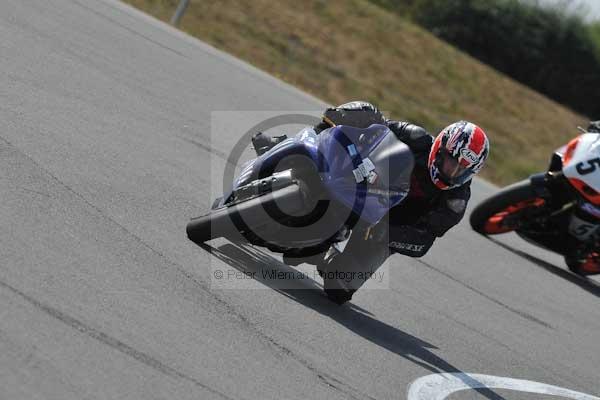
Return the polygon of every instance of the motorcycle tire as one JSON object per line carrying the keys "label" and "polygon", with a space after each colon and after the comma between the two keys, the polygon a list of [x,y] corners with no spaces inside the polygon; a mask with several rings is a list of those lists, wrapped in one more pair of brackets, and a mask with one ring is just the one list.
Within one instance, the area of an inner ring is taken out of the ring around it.
{"label": "motorcycle tire", "polygon": [[294,184],[240,203],[215,209],[208,214],[192,219],[187,225],[186,230],[188,238],[195,243],[200,244],[215,238],[232,236],[239,237],[240,229],[250,229],[257,226],[261,226],[270,221],[264,218],[264,212],[257,212],[263,209],[275,208],[277,204],[285,204],[286,211],[295,212],[302,210],[305,206],[304,195],[301,188],[298,184]]}
{"label": "motorcycle tire", "polygon": [[544,200],[539,197],[534,190],[529,179],[528,179],[509,186],[501,190],[491,197],[485,200],[475,207],[470,216],[470,223],[473,229],[477,232],[484,235],[490,235],[504,233],[515,230],[515,227],[507,226],[502,224],[505,217],[528,207],[539,206],[543,204]]}

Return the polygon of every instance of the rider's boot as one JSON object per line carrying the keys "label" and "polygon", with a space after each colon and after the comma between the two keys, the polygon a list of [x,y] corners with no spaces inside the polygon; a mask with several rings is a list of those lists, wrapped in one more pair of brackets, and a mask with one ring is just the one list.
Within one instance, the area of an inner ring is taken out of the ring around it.
{"label": "rider's boot", "polygon": [[330,300],[338,305],[342,305],[347,302],[351,300],[353,295],[357,291],[352,289],[324,289],[324,291],[329,300]]}
{"label": "rider's boot", "polygon": [[335,257],[339,257],[341,253],[336,246],[331,246],[321,263],[317,264],[317,271],[319,275],[324,281],[324,291],[329,300],[330,300],[338,305],[341,305],[351,300],[353,295],[356,291],[355,289],[340,287],[336,285],[331,285],[332,280],[336,278],[329,277],[327,271],[327,264],[331,262]]}
{"label": "rider's boot", "polygon": [[297,266],[301,264],[306,263],[312,265],[318,265],[322,263],[325,256],[325,252],[318,252],[306,254],[301,252],[303,250],[291,250],[283,253],[283,260],[284,264],[291,266]]}

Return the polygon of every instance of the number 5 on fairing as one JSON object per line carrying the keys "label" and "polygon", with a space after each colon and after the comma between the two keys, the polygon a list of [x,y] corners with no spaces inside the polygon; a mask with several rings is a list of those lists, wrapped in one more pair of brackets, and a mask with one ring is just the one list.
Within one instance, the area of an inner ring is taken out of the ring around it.
{"label": "number 5 on fairing", "polygon": [[576,167],[577,172],[582,175],[586,175],[592,173],[596,170],[596,167],[600,167],[600,158],[596,158],[589,160],[586,162],[590,165],[588,167],[584,167],[585,163],[583,162],[577,164]]}

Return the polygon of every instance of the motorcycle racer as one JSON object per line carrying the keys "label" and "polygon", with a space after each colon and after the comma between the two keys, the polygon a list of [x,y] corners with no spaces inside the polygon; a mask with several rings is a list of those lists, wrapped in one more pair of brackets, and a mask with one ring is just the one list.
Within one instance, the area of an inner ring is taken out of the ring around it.
{"label": "motorcycle racer", "polygon": [[[415,158],[408,195],[400,204],[390,210],[389,215],[374,226],[352,234],[343,252],[337,252],[333,246],[326,254],[316,260],[317,267],[324,280],[325,291],[329,298],[340,305],[346,302],[384,262],[393,252],[413,257],[420,257],[426,254],[437,238],[442,236],[463,218],[470,195],[470,182],[473,176],[481,170],[489,153],[489,141],[483,130],[475,124],[465,121],[459,121],[444,128],[435,139],[422,127],[406,122],[387,119],[373,104],[361,101],[355,101],[325,110],[322,122],[314,128],[318,132],[336,125],[348,125],[364,129],[372,124],[386,125],[397,137],[409,147]],[[252,139],[255,149],[262,152],[279,142],[281,138],[271,138],[263,134],[258,134]],[[338,279],[341,273],[354,279]]]}

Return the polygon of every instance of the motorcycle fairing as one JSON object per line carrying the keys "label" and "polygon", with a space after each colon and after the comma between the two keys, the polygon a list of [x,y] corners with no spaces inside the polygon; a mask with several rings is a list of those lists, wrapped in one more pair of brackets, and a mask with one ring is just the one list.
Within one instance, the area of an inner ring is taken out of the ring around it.
{"label": "motorcycle fairing", "polygon": [[265,175],[261,172],[273,170],[281,160],[291,155],[303,155],[309,158],[317,166],[319,161],[318,154],[318,137],[314,129],[308,127],[303,129],[294,136],[279,143],[269,150],[260,156],[247,162],[242,165],[240,173],[233,183],[233,190]]}
{"label": "motorcycle fairing", "polygon": [[563,158],[563,166],[562,170],[564,175],[575,188],[589,201],[595,205],[600,205],[600,135],[593,133],[587,133],[581,135],[570,143],[565,152]]}
{"label": "motorcycle fairing", "polygon": [[340,125],[322,132],[319,136],[319,147],[320,167],[322,182],[332,197],[349,208],[369,224],[374,224],[380,221],[390,209],[401,202],[406,196],[410,187],[410,176],[415,162],[409,147],[397,139],[387,126],[375,124],[363,129]]}
{"label": "motorcycle fairing", "polygon": [[[322,131],[318,136],[312,128],[307,127],[294,136],[283,141],[262,155],[244,164],[239,175],[233,183],[233,190],[261,177],[261,171],[270,171],[286,157],[292,155],[304,155],[314,162],[318,169],[322,184],[331,197],[350,209],[369,224],[374,224],[381,220],[392,207],[400,203],[406,196],[410,187],[410,176],[414,162],[410,149],[395,136],[386,126],[374,124],[364,129],[340,125]],[[359,183],[355,173],[361,164],[370,165],[372,174],[366,175]]]}

